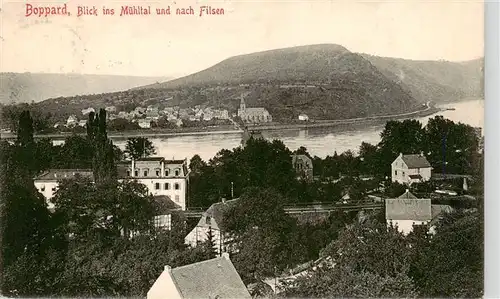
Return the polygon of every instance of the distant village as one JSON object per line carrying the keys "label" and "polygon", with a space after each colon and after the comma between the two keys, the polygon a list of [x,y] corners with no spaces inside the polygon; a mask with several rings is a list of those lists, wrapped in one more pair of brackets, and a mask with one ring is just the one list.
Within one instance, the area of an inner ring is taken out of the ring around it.
{"label": "distant village", "polygon": [[[220,109],[212,107],[204,107],[201,105],[197,105],[192,108],[181,108],[177,106],[160,109],[158,105],[149,105],[145,107],[139,106],[129,112],[123,111],[119,111],[116,106],[109,106],[105,107],[107,113],[107,120],[110,121],[121,119],[137,124],[139,128],[148,129],[157,126],[158,122],[162,119],[178,127],[184,126],[186,122],[209,122],[215,120],[224,120],[231,124],[233,119],[237,118],[243,123],[263,123],[272,122],[272,116],[265,108],[259,107],[247,107],[243,95],[240,97],[240,106],[236,113],[231,113],[226,109]],[[54,124],[54,128],[66,128],[85,127],[89,114],[96,111],[92,106],[81,110],[81,115],[70,115],[67,119],[65,123],[59,123]],[[301,114],[298,120],[308,120],[307,115]]]}

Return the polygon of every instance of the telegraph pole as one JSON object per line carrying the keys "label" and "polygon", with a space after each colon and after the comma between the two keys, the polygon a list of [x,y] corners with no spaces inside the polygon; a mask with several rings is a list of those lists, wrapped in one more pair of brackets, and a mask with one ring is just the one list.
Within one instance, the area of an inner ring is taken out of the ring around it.
{"label": "telegraph pole", "polygon": [[234,197],[234,185],[232,181],[231,183],[231,199],[235,198]]}

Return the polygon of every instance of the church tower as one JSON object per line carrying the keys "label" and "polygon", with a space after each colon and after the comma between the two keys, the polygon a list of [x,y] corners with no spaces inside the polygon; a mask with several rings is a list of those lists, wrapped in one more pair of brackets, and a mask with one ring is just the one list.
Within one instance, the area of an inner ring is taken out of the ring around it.
{"label": "church tower", "polygon": [[245,114],[246,107],[244,99],[243,94],[241,95],[240,108],[238,110],[238,116],[242,118]]}
{"label": "church tower", "polygon": [[241,111],[244,112],[246,108],[246,107],[243,95],[241,95],[240,108]]}

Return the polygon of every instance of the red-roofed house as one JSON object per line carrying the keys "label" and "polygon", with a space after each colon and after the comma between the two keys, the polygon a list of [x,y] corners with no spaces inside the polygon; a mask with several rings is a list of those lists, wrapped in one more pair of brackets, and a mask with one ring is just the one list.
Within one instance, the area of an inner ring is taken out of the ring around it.
{"label": "red-roofed house", "polygon": [[391,165],[392,171],[392,182],[396,182],[409,185],[416,182],[422,182],[429,181],[431,177],[432,168],[430,164],[424,155],[406,155],[400,154],[394,161]]}
{"label": "red-roofed house", "polygon": [[220,257],[176,268],[165,266],[165,270],[161,274],[147,293],[147,299],[195,299],[202,298],[207,299],[252,298],[231,261],[228,254],[224,254]]}

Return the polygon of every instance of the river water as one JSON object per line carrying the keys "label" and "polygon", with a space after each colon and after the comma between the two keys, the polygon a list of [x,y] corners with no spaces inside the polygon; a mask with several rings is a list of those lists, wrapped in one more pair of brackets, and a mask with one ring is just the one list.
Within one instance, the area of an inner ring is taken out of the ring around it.
{"label": "river water", "polygon": [[[384,125],[377,125],[371,126],[361,125],[357,128],[352,126],[348,128],[316,128],[285,130],[263,131],[263,135],[267,140],[280,139],[290,150],[294,150],[301,146],[305,146],[311,155],[323,158],[336,152],[340,154],[348,149],[357,152],[362,141],[377,144],[380,140],[380,134],[383,129]],[[232,149],[240,145],[241,139],[241,133],[229,133],[227,134],[219,134],[188,136],[179,136],[151,138],[159,156],[177,159],[190,158],[197,153],[206,162],[222,149]],[[452,107],[456,109],[444,111],[427,117],[417,118],[425,126],[429,118],[439,115],[454,121],[468,124],[475,127],[484,127],[484,100],[471,100],[469,101],[453,103],[440,106],[450,108]],[[113,141],[117,145],[123,149],[126,141]]]}

